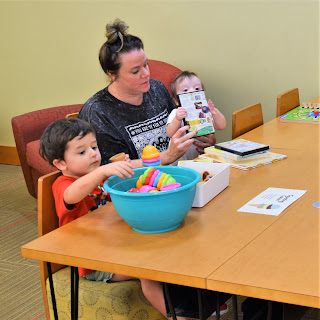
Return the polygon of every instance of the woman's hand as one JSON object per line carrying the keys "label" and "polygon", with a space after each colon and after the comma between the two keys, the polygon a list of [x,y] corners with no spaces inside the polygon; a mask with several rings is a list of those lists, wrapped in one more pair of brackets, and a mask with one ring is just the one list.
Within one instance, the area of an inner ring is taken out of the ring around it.
{"label": "woman's hand", "polygon": [[204,148],[212,146],[216,143],[216,138],[215,134],[208,134],[210,135],[201,136],[196,138],[196,140],[192,143],[196,146],[196,150],[200,153],[204,153]]}
{"label": "woman's hand", "polygon": [[195,141],[193,138],[197,133],[197,131],[190,132],[184,135],[183,134],[184,132],[190,128],[190,126],[183,126],[173,135],[171,139],[171,143],[168,149],[165,151],[161,153],[161,163],[165,165],[168,165],[172,163],[181,157],[189,148],[194,142]]}

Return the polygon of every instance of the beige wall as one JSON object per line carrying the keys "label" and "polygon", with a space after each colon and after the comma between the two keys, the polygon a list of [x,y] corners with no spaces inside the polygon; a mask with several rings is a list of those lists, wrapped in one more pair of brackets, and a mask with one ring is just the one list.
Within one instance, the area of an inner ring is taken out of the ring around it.
{"label": "beige wall", "polygon": [[130,27],[129,31],[143,39],[146,53],[149,58],[166,61],[179,67],[197,72],[205,84],[207,94],[227,117],[228,128],[218,134],[219,141],[231,138],[231,115],[234,110],[256,102],[262,102],[265,122],[275,117],[276,95],[295,86],[299,88],[302,102],[320,94],[319,85],[319,1],[304,0],[296,1],[246,0],[202,1],[162,0],[110,1],[0,1],[1,74],[0,99],[1,107],[0,130],[0,145],[14,145],[10,121],[12,117],[30,111],[65,104],[82,103],[106,84],[106,78],[100,68],[97,57],[98,51],[104,40],[105,24],[119,17],[127,22]]}

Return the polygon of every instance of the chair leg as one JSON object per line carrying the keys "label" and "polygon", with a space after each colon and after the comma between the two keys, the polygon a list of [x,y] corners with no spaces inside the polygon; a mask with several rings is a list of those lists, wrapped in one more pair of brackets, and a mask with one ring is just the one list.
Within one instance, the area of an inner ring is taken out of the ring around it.
{"label": "chair leg", "polygon": [[47,262],[48,277],[49,277],[50,288],[52,303],[54,315],[55,320],[58,320],[58,318],[56,302],[54,290],[53,280],[52,276],[51,263],[49,262]]}

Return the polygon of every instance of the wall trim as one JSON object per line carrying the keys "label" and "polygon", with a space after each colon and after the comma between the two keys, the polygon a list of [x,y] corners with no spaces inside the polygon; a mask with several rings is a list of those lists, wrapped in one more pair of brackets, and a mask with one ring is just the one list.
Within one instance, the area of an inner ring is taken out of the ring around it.
{"label": "wall trim", "polygon": [[15,146],[6,146],[0,145],[0,164],[21,165],[20,164],[20,162],[17,151]]}

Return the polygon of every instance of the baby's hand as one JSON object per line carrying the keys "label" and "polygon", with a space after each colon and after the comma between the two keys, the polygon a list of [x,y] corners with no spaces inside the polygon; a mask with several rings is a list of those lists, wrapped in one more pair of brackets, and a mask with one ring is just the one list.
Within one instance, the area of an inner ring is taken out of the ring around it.
{"label": "baby's hand", "polygon": [[184,108],[180,107],[178,107],[176,113],[176,119],[180,121],[184,120],[182,119],[185,118],[187,116],[187,112]]}
{"label": "baby's hand", "polygon": [[122,179],[124,179],[124,175],[125,176],[129,178],[134,174],[133,170],[131,170],[135,168],[133,164],[131,162],[127,161],[118,161],[116,162],[107,164],[104,166],[106,170],[106,172],[105,172],[107,176],[116,175],[120,177]]}
{"label": "baby's hand", "polygon": [[208,102],[208,107],[212,115],[215,115],[216,113],[215,107],[212,101],[209,99]]}

